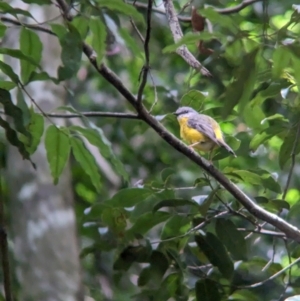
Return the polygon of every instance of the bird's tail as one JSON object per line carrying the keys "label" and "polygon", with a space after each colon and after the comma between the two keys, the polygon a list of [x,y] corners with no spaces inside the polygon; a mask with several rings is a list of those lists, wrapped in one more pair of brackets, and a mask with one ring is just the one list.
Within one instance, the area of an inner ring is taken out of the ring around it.
{"label": "bird's tail", "polygon": [[217,141],[219,142],[220,146],[224,148],[235,157],[237,157],[234,151],[223,141],[219,141],[221,140]]}

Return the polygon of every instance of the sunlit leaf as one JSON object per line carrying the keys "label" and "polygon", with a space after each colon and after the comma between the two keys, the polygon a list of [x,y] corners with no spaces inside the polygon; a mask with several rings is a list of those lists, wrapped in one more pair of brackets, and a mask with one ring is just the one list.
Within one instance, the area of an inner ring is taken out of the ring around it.
{"label": "sunlit leaf", "polygon": [[[20,33],[20,50],[26,55],[33,58],[37,64],[39,64],[41,60],[43,47],[41,42],[38,36],[34,31],[27,29],[23,26]],[[29,83],[28,82],[32,73],[36,68],[36,65],[34,65],[30,62],[26,60],[21,60],[21,77],[23,84]]]}
{"label": "sunlit leaf", "polygon": [[190,90],[190,91],[183,95],[180,101],[181,106],[188,106],[193,108],[197,111],[202,108],[204,102],[206,98],[204,94],[202,92],[195,90]]}
{"label": "sunlit leaf", "polygon": [[75,137],[71,137],[70,141],[72,149],[72,153],[73,153],[76,160],[81,166],[84,171],[88,174],[92,183],[98,192],[100,190],[101,186],[100,182],[101,182],[99,170],[98,171],[97,165],[94,158],[90,152],[86,148],[81,140]]}

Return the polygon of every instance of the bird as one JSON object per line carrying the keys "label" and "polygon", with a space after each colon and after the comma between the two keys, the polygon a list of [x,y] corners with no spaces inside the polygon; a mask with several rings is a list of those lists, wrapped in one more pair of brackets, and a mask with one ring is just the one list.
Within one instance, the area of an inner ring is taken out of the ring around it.
{"label": "bird", "polygon": [[200,114],[192,108],[187,106],[183,106],[178,108],[174,114],[177,116],[177,119],[180,126],[180,137],[185,141],[190,144],[189,147],[205,152],[209,152],[209,162],[213,162],[211,160],[212,154],[214,149],[218,147],[222,147],[224,148],[235,157],[237,157],[235,153],[231,148],[225,141],[220,127],[217,121],[208,115]]}

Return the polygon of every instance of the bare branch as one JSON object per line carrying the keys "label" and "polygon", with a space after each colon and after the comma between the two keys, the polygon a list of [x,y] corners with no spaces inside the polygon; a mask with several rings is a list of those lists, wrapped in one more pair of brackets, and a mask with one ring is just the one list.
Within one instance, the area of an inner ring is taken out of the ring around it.
{"label": "bare branch", "polygon": [[257,2],[264,1],[262,0],[245,0],[236,6],[222,9],[215,9],[215,11],[221,14],[229,14],[236,13],[240,11],[246,7]]}
{"label": "bare branch", "polygon": [[149,46],[151,31],[151,16],[153,0],[148,0],[147,15],[147,26],[145,39],[144,43],[145,63],[141,72],[141,75],[142,79],[138,90],[137,98],[137,102],[140,103],[142,102],[142,98],[144,89],[146,85],[148,74],[150,67],[149,62],[150,64],[150,55]]}
{"label": "bare branch", "polygon": [[[176,14],[174,6],[172,0],[164,0],[163,2],[166,11],[166,15],[173,38],[175,43],[179,41],[183,36],[182,30],[181,29],[178,18]],[[188,49],[185,44],[181,46],[176,49],[176,53],[180,55],[191,67],[199,71],[204,75],[207,76],[211,76],[210,72],[198,61]]]}
{"label": "bare branch", "polygon": [[34,30],[44,32],[53,35],[55,35],[55,33],[51,31],[52,30],[46,28],[42,26],[29,24],[23,23],[20,22],[14,19],[9,18],[7,17],[1,16],[0,19],[3,23],[4,22],[16,25],[17,26],[23,26],[27,28],[33,29]]}
{"label": "bare branch", "polygon": [[54,118],[63,118],[67,119],[74,118],[82,118],[82,116],[89,117],[108,117],[126,119],[132,119],[139,120],[141,119],[138,115],[134,114],[127,113],[111,112],[102,112],[97,111],[93,112],[80,112],[80,114],[76,114],[64,113],[65,114],[57,113],[45,113],[46,116]]}
{"label": "bare branch", "polygon": [[[240,11],[246,7],[253,4],[257,2],[264,1],[262,0],[244,0],[239,4],[235,6],[227,8],[221,9],[215,8],[213,7],[214,10],[219,13],[222,14],[226,15],[236,13]],[[128,1],[127,3],[131,4],[136,7],[139,8],[147,8],[147,4],[136,1]],[[178,19],[183,22],[191,22],[191,17],[179,16],[178,15]],[[152,11],[156,13],[162,14],[166,14],[166,11],[162,9],[158,8],[153,8]]]}

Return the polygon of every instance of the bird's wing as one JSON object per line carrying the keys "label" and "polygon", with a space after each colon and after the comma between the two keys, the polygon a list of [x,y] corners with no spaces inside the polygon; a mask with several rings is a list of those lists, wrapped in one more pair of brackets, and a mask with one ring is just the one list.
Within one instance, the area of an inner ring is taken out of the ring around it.
{"label": "bird's wing", "polygon": [[188,121],[187,125],[192,128],[202,133],[209,138],[218,145],[220,145],[219,141],[217,139],[212,126],[210,126],[212,125],[207,123],[207,120],[203,120],[202,116],[200,115],[201,116],[193,117],[189,118]]}

